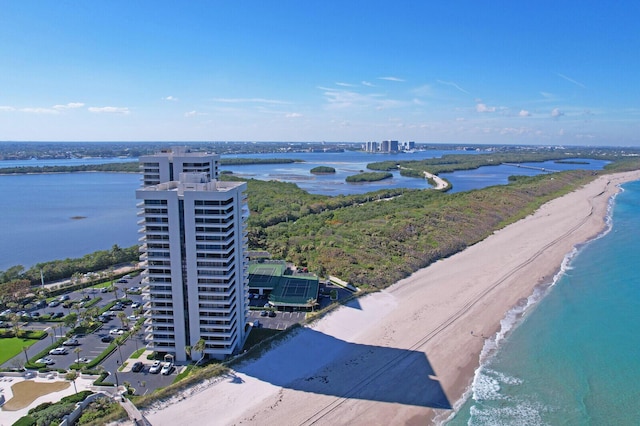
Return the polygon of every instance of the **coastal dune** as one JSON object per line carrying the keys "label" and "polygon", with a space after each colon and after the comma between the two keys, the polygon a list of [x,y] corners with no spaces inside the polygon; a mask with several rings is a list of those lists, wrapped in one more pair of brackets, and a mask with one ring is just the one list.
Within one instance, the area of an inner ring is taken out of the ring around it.
{"label": "coastal dune", "polygon": [[382,291],[356,300],[299,331],[260,358],[238,366],[231,374],[202,384],[171,401],[148,410],[146,416],[152,425],[199,424],[424,424],[447,418],[470,386],[484,347],[494,341],[506,313],[516,306],[522,306],[538,286],[550,284],[565,258],[577,245],[593,238],[603,231],[610,198],[619,190],[618,184],[640,179],[640,171],[601,176],[578,190],[545,204],[533,214],[496,232],[485,240],[453,256],[439,261]]}

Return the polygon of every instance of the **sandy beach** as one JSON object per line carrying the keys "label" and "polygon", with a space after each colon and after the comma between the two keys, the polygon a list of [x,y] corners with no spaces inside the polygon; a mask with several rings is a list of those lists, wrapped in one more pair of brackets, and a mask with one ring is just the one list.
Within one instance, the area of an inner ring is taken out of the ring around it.
{"label": "sandy beach", "polygon": [[507,312],[517,305],[522,305],[538,286],[551,283],[566,256],[577,245],[595,237],[604,229],[609,202],[621,183],[640,179],[640,171],[602,176],[579,190],[545,204],[534,214],[495,233],[483,241],[449,258],[439,261],[382,291],[359,299],[304,328],[259,359],[239,366],[232,374],[200,385],[171,402],[147,411],[146,416],[152,425],[201,424],[314,424],[325,425],[348,424],[426,424],[448,417],[471,383],[486,340],[493,341]]}

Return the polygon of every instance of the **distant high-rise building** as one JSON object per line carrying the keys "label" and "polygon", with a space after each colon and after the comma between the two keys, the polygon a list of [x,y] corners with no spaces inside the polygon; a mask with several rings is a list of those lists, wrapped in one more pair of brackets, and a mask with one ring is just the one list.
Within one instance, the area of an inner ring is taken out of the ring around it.
{"label": "distant high-rise building", "polygon": [[[148,347],[160,352],[172,353],[179,362],[187,359],[186,346],[194,347],[201,338],[205,344],[204,354],[213,358],[223,358],[239,351],[247,338],[245,329],[248,313],[248,269],[246,223],[249,214],[245,194],[246,182],[221,182],[210,178],[207,172],[183,172],[174,180],[144,187],[136,191],[136,198],[140,200],[139,211],[142,238],[140,247],[145,291],[145,330]],[[191,162],[185,160],[178,163],[185,167]],[[166,170],[160,170],[160,175],[168,174]],[[153,155],[143,161],[151,162]],[[160,168],[167,167],[166,161]]]}
{"label": "distant high-rise building", "polygon": [[366,141],[365,150],[367,152],[377,152],[378,150],[378,142],[372,141],[368,141],[367,143]]}
{"label": "distant high-rise building", "polygon": [[140,156],[139,161],[141,170],[143,174],[142,182],[142,186],[156,185],[165,182],[176,181],[181,173],[190,172],[202,172],[206,173],[210,179],[218,179],[219,155],[201,152],[191,152],[187,147],[172,147],[171,149],[152,155]]}
{"label": "distant high-rise building", "polygon": [[404,150],[414,150],[415,148],[415,142],[413,141],[404,141],[406,142],[402,142],[401,147]]}

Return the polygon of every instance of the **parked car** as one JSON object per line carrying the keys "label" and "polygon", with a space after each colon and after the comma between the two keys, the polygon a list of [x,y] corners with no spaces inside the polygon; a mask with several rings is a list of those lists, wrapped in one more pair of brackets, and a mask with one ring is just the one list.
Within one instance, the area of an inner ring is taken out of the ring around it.
{"label": "parked car", "polygon": [[156,374],[160,372],[162,367],[162,363],[159,361],[155,361],[149,369],[149,373],[154,374]]}
{"label": "parked car", "polygon": [[271,317],[276,317],[276,312],[274,311],[269,311],[268,316]]}
{"label": "parked car", "polygon": [[48,357],[44,357],[37,360],[35,363],[38,364],[52,365],[56,362],[54,360]]}
{"label": "parked car", "polygon": [[255,320],[254,322],[253,320],[253,326],[254,328],[258,328],[262,325],[261,324],[259,320]]}
{"label": "parked car", "polygon": [[164,375],[168,375],[172,372],[173,368],[173,363],[169,361],[165,362],[164,363],[161,370],[161,374]]}
{"label": "parked car", "polygon": [[120,335],[124,334],[124,330],[119,328],[113,328],[115,329],[111,329],[109,332],[110,335]]}
{"label": "parked car", "polygon": [[65,346],[75,346],[80,345],[78,339],[72,338],[67,340],[62,344]]}
{"label": "parked car", "polygon": [[51,308],[56,307],[60,305],[60,301],[56,300],[51,301],[48,305]]}
{"label": "parked car", "polygon": [[138,361],[133,364],[131,371],[135,372],[139,372],[143,370],[144,364],[143,363]]}
{"label": "parked car", "polygon": [[109,288],[107,287],[102,287],[100,291],[102,293],[107,293],[109,290]]}
{"label": "parked car", "polygon": [[101,342],[105,343],[109,343],[113,341],[114,339],[114,337],[110,335],[106,335],[101,338]]}
{"label": "parked car", "polygon": [[262,310],[260,313],[260,316],[265,317],[269,314],[267,312],[266,310]]}
{"label": "parked car", "polygon": [[62,312],[57,312],[53,314],[52,314],[51,318],[55,319],[64,317],[64,313]]}
{"label": "parked car", "polygon": [[129,292],[136,293],[134,292],[139,292],[141,290],[140,287],[134,286],[135,287],[131,287],[128,291]]}
{"label": "parked car", "polygon": [[82,358],[79,358],[78,362],[81,363],[89,363],[90,361],[91,360],[85,357]]}
{"label": "parked car", "polygon": [[68,353],[66,348],[64,347],[59,347],[49,351],[49,354],[52,355],[64,355]]}
{"label": "parked car", "polygon": [[59,301],[62,302],[69,300],[70,300],[70,299],[69,295],[62,295],[61,297],[60,295]]}
{"label": "parked car", "polygon": [[140,307],[141,307],[141,303],[137,302],[133,302],[131,306],[133,308],[131,309],[136,309]]}

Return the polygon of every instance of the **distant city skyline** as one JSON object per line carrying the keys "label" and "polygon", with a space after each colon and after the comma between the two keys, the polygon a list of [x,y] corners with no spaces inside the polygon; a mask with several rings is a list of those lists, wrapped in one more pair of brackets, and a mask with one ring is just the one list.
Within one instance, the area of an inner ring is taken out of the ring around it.
{"label": "distant city skyline", "polygon": [[193,2],[40,2],[30,0],[3,2],[0,22],[0,141],[379,141],[387,139],[433,143],[602,145],[625,146],[640,145],[640,34],[637,30],[640,10],[638,3],[566,2],[379,2],[297,1]]}

